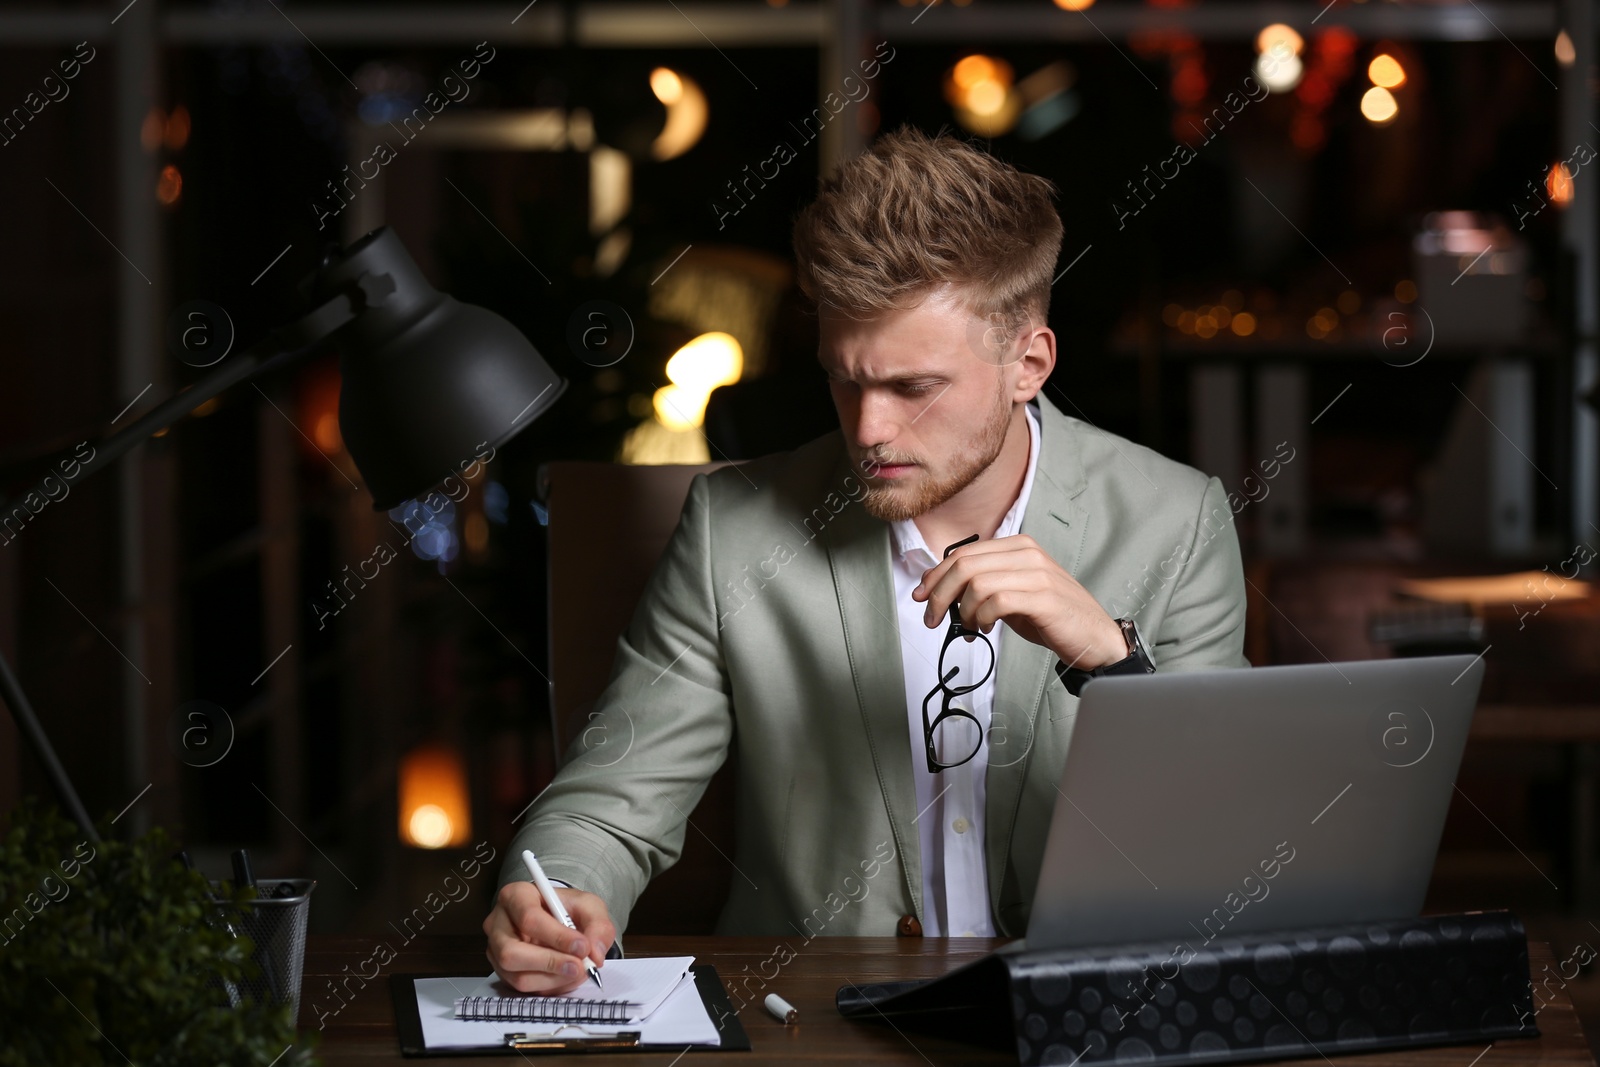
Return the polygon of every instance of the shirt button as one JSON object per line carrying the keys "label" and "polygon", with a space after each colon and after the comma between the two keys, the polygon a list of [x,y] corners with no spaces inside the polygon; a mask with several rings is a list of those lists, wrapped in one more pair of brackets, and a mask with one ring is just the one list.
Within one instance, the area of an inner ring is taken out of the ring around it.
{"label": "shirt button", "polygon": [[952,824],[952,829],[959,834],[964,834],[970,827],[968,820],[963,817],[957,817]]}

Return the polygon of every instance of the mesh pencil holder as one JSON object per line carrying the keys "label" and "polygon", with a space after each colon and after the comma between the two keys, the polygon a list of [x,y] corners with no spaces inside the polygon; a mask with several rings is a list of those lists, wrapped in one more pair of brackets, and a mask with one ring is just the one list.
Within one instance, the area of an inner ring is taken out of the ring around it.
{"label": "mesh pencil holder", "polygon": [[213,920],[217,926],[238,937],[249,937],[253,944],[252,959],[260,969],[255,976],[236,983],[220,983],[230,1005],[237,1006],[246,1001],[290,1003],[298,1018],[310,899],[316,881],[311,879],[258,879],[258,898],[247,903],[219,905]]}

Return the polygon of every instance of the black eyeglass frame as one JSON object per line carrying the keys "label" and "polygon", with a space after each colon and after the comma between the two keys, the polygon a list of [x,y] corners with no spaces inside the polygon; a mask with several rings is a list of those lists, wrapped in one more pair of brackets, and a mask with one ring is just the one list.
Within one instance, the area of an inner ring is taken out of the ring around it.
{"label": "black eyeglass frame", "polygon": [[[969,710],[951,706],[952,699],[970,693],[982,686],[994,671],[996,658],[993,646],[985,634],[965,627],[961,622],[959,601],[954,601],[949,608],[949,624],[939,655],[939,680],[922,702],[925,753],[929,774],[936,774],[945,769],[961,766],[975,757],[983,745],[983,727]],[[960,671],[959,665],[944,671],[943,661],[947,650],[957,638],[968,636],[983,641],[989,652],[989,667],[982,677],[971,683],[959,686],[951,686],[947,683]],[[934,734],[940,724],[948,718],[967,718],[978,732],[978,741],[969,755],[958,761],[947,763],[939,759],[934,742]],[[956,549],[979,540],[979,535],[974,534],[947,547],[943,552],[946,558]],[[942,694],[940,713],[930,721],[929,705],[935,696]]]}

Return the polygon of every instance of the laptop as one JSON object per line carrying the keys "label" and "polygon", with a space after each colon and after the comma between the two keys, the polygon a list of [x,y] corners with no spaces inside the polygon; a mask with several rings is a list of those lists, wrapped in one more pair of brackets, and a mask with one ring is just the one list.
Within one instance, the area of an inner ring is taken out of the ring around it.
{"label": "laptop", "polygon": [[1198,952],[1218,937],[1297,927],[1416,917],[1422,906],[1484,670],[1482,658],[1461,655],[1100,678],[1084,687],[1059,785],[1026,936],[1028,949],[1159,941],[1185,942]]}

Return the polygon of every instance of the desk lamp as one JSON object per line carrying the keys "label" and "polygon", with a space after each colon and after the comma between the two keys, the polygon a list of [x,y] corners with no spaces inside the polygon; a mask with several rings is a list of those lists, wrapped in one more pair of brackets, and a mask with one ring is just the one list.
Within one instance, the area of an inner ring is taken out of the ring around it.
{"label": "desk lamp", "polygon": [[[98,444],[90,461],[80,464],[79,481],[109,466],[134,447],[225,390],[297,364],[331,344],[341,352],[340,433],[374,500],[374,510],[387,510],[439,484],[487,444],[497,449],[553,405],[567,386],[516,327],[484,308],[464,304],[432,288],[392,229],[380,227],[341,250],[331,245],[315,271],[301,283],[301,293],[313,310],[274,331],[251,348],[221,362],[214,372],[158,405],[129,426]],[[45,769],[61,804],[92,842],[100,839],[7,660],[0,654],[0,694]]]}

